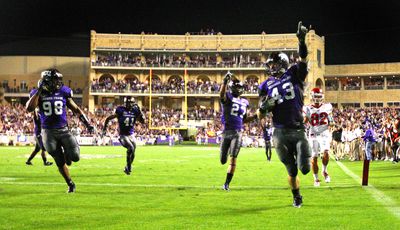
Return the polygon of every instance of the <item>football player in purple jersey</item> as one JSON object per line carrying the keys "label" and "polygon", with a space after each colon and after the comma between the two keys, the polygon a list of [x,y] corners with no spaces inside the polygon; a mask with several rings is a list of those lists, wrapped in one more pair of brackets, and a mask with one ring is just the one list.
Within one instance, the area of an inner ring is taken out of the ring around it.
{"label": "football player in purple jersey", "polygon": [[144,116],[138,105],[135,102],[134,98],[130,96],[124,97],[124,106],[118,106],[115,111],[115,113],[106,118],[103,129],[102,134],[103,136],[106,135],[107,130],[107,126],[110,120],[117,118],[118,122],[119,132],[120,137],[119,138],[120,143],[127,149],[126,164],[124,170],[125,174],[130,175],[132,168],[132,164],[134,160],[135,156],[136,145],[134,135],[133,137],[134,131],[134,126],[137,121],[144,123]]}
{"label": "football player in purple jersey", "polygon": [[265,151],[267,159],[267,161],[271,161],[272,151],[272,145],[271,141],[272,133],[273,130],[269,121],[266,120],[268,119],[263,119],[262,122],[261,126],[263,130],[263,137],[265,144]]}
{"label": "football player in purple jersey", "polygon": [[36,109],[33,113],[34,128],[35,138],[35,142],[36,142],[34,151],[31,154],[26,162],[27,165],[32,165],[32,160],[36,155],[39,151],[41,151],[41,155],[43,162],[44,166],[49,166],[53,164],[53,162],[49,162],[46,157],[45,152],[46,151],[43,145],[43,143],[41,133],[41,124],[40,115],[38,114],[38,110]]}
{"label": "football player in purple jersey", "polygon": [[242,139],[242,133],[243,123],[252,121],[257,118],[257,115],[247,117],[247,110],[249,106],[248,100],[240,96],[244,90],[244,84],[229,72],[225,76],[220,91],[220,99],[222,110],[221,121],[224,126],[223,137],[220,147],[220,160],[221,164],[225,164],[228,159],[228,154],[230,157],[230,164],[227,173],[226,180],[223,186],[223,190],[230,191],[229,185],[235,172],[237,159],[241,147]]}
{"label": "football player in purple jersey", "polygon": [[261,83],[259,87],[260,105],[260,112],[261,116],[268,112],[272,112],[272,120],[274,128],[273,139],[274,145],[280,160],[286,167],[288,174],[288,181],[292,191],[293,197],[293,206],[299,208],[301,207],[303,201],[300,192],[300,186],[297,174],[299,169],[305,176],[310,170],[310,164],[311,150],[306,137],[305,128],[302,110],[304,103],[303,93],[308,72],[307,65],[307,47],[305,41],[307,30],[299,21],[297,35],[299,43],[299,55],[301,60],[289,68],[289,60],[286,54],[279,52],[272,52],[267,62],[267,72],[271,75],[268,79]]}
{"label": "football player in purple jersey", "polygon": [[33,89],[30,94],[30,98],[26,104],[26,108],[29,112],[33,112],[38,106],[41,123],[43,143],[45,148],[54,159],[60,173],[65,180],[68,186],[67,193],[75,193],[76,187],[71,178],[67,165],[71,165],[72,161],[77,162],[80,158],[80,149],[77,141],[68,128],[67,117],[67,108],[71,109],[74,114],[78,116],[80,120],[92,134],[94,128],[89,122],[89,121],[83,112],[75,103],[72,98],[73,94],[72,90],[62,83],[63,75],[56,69],[47,69],[41,73],[41,78],[38,83],[38,89]]}

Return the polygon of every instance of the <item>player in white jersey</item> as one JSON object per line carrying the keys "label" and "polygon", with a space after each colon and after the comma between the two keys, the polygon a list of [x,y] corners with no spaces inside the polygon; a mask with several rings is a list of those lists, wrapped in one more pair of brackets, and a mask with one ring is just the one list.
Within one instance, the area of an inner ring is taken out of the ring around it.
{"label": "player in white jersey", "polygon": [[314,177],[314,186],[320,186],[320,181],[318,177],[318,173],[319,169],[317,163],[318,157],[321,153],[322,157],[322,173],[325,179],[325,182],[330,183],[330,178],[327,171],[327,167],[329,160],[329,154],[331,139],[332,138],[330,132],[329,127],[333,125],[332,110],[332,105],[329,103],[324,103],[324,94],[320,88],[313,88],[311,91],[312,104],[304,106],[305,119],[309,126],[309,141],[312,148],[312,161],[311,159],[313,173]]}

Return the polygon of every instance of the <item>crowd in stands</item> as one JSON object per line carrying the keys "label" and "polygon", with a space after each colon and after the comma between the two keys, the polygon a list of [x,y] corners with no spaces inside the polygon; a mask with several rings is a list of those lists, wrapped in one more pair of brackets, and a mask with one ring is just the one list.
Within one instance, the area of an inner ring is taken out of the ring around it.
{"label": "crowd in stands", "polygon": [[[217,139],[217,144],[220,139],[223,130],[223,126],[221,122],[221,114],[217,112],[214,112],[215,116],[211,117],[212,119],[203,127],[199,127],[196,136],[196,140],[198,144],[204,143],[208,144],[210,139]],[[256,121],[252,121],[252,122],[244,124],[242,135],[243,135],[243,145],[247,146],[251,146],[258,147],[259,145],[258,140],[263,137],[263,133],[262,126]],[[252,116],[256,111],[255,109],[251,109],[248,112],[249,116]],[[261,121],[264,122],[271,122],[269,117],[267,121]]]}
{"label": "crowd in stands", "polygon": [[[377,107],[371,108],[360,108],[348,107],[350,108],[338,109],[333,109],[334,126],[332,129],[332,153],[337,160],[345,159],[356,160],[360,160],[364,159],[364,150],[363,135],[367,129],[372,129],[377,141],[374,146],[373,156],[375,160],[394,160],[399,151],[400,141],[400,108]],[[181,110],[167,109],[162,109],[153,109],[151,116],[152,127],[156,127],[159,129],[149,129],[148,125],[150,114],[149,110],[143,109],[146,119],[144,124],[137,123],[135,129],[136,137],[145,140],[154,139],[161,136],[167,136],[171,135],[168,130],[169,127],[181,128],[180,120],[185,120],[184,115]],[[8,105],[0,105],[0,134],[9,136],[22,135],[32,135],[34,131],[33,120],[33,115],[27,112],[22,104],[16,104],[12,106]],[[198,128],[197,134],[194,138],[202,140],[214,139],[219,140],[223,129],[220,118],[221,113],[211,109],[207,109],[196,105],[194,108],[188,111],[188,120],[208,120],[207,124]],[[244,140],[251,140],[246,142],[246,146],[259,146],[258,140],[262,137],[262,127],[259,122],[254,121],[244,125],[243,132]],[[97,131],[102,130],[105,119],[114,112],[114,108],[105,107],[96,109],[94,113],[88,112],[85,108],[84,111],[88,116]],[[86,136],[90,135],[78,118],[69,111],[68,114],[69,126],[74,135],[81,136]],[[117,120],[115,119],[109,123],[108,130],[108,135],[112,137],[118,137],[118,127]],[[249,114],[255,114],[255,109],[250,109]],[[179,132],[175,130],[172,135],[179,136]]]}
{"label": "crowd in stands", "polygon": [[360,90],[361,88],[361,80],[359,79],[347,79],[346,81],[342,82],[342,90],[346,91],[347,90]]}
{"label": "crowd in stands", "polygon": [[325,83],[325,87],[326,91],[335,91],[339,89],[339,81],[337,80],[326,80]]}
{"label": "crowd in stands", "polygon": [[333,111],[333,115],[335,122],[335,127],[332,133],[332,138],[333,152],[337,160],[347,158],[351,160],[363,160],[365,156],[364,153],[365,146],[363,142],[363,135],[367,129],[372,129],[375,137],[377,141],[374,145],[373,152],[374,160],[396,160],[396,153],[399,149],[400,139],[397,134],[400,130],[400,108],[380,108],[376,107],[372,108],[351,108],[340,109],[336,109]]}
{"label": "crowd in stands", "polygon": [[20,104],[16,104],[15,106],[4,105],[0,105],[0,133],[10,136],[21,134],[31,134],[34,132],[33,119],[33,115],[27,112],[24,106]]}
{"label": "crowd in stands", "polygon": [[[384,87],[384,78],[382,77],[375,77],[371,78],[364,78],[364,89],[367,90],[383,89]],[[361,88],[361,79],[355,78],[349,78],[351,79],[346,79],[341,81],[341,86],[342,90],[360,90]],[[394,77],[386,77],[387,83],[387,89],[400,89],[400,77],[396,77],[392,76]],[[325,87],[327,91],[334,91],[339,89],[339,80],[335,79],[336,80],[330,79],[326,79],[325,83]]]}
{"label": "crowd in stands", "polygon": [[369,90],[379,89],[383,89],[384,87],[384,79],[382,78],[372,78],[370,79],[364,79],[364,89]]}
{"label": "crowd in stands", "polygon": [[[261,57],[257,54],[252,55],[248,54],[239,54],[228,56],[217,57],[216,55],[204,54],[190,54],[192,55],[184,54],[179,55],[173,54],[160,54],[143,56],[139,53],[118,53],[97,53],[96,59],[91,61],[93,66],[111,66],[134,67],[166,67],[179,68],[183,67],[190,68],[200,68],[207,67],[214,68],[221,67],[219,68],[238,67],[245,68],[264,67],[265,63],[261,61]],[[290,63],[296,62],[297,58],[292,53],[290,56]]]}
{"label": "crowd in stands", "polygon": [[[131,79],[117,80],[115,83],[111,77],[106,77],[101,80],[97,79],[94,79],[91,84],[91,92],[122,92],[145,93],[149,93],[150,89],[150,83],[147,81],[141,82],[137,79]],[[162,82],[157,78],[153,78],[151,85],[152,93],[159,93],[184,94],[184,82],[180,77],[174,78],[166,82]],[[205,80],[191,80],[187,82],[187,94],[216,94],[219,92],[221,84],[215,81]],[[245,89],[245,93],[254,94],[258,94],[258,88],[259,84],[257,79],[251,78],[244,81]]]}
{"label": "crowd in stands", "polygon": [[387,88],[390,89],[400,89],[400,77],[393,77],[395,76],[391,77],[392,78],[388,77],[387,80]]}

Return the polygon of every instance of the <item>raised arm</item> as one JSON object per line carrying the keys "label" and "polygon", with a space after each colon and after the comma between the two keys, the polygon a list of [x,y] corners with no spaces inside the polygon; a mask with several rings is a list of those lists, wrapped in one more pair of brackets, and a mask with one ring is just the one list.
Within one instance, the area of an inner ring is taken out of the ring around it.
{"label": "raised arm", "polygon": [[298,50],[300,58],[300,62],[298,64],[298,71],[297,75],[300,79],[300,80],[304,81],[308,73],[307,66],[308,60],[307,55],[308,57],[308,52],[306,43],[305,42],[305,38],[308,31],[306,27],[303,26],[301,20],[298,24],[298,29],[296,35],[298,39],[299,43],[299,47]]}
{"label": "raised arm", "polygon": [[41,94],[43,89],[42,90],[43,81],[41,80],[39,80],[38,84],[38,88],[36,92],[33,93],[27,102],[25,106],[28,112],[33,112],[38,105],[39,103],[39,98]]}
{"label": "raised arm", "polygon": [[232,76],[232,74],[228,71],[225,75],[223,81],[223,83],[220,89],[220,100],[223,102],[227,101],[226,100],[226,91],[228,83]]}

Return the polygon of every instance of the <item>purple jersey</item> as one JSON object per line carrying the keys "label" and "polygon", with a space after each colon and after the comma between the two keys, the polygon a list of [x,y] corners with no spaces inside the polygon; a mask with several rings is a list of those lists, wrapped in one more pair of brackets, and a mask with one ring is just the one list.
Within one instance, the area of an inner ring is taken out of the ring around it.
{"label": "purple jersey", "polygon": [[[66,112],[67,100],[68,98],[72,98],[73,94],[71,89],[67,86],[63,86],[58,90],[51,93],[44,92],[40,95],[39,100],[39,113],[41,124],[43,129],[57,129],[67,127],[67,116]],[[37,89],[33,89],[30,94],[32,97],[37,91]]]}
{"label": "purple jersey", "polygon": [[304,103],[303,93],[304,89],[304,80],[308,72],[307,67],[305,63],[301,62],[289,68],[280,78],[270,77],[259,85],[259,92],[260,96],[268,96],[275,99],[275,106],[272,111],[273,115],[273,125],[277,128],[299,128],[304,129],[304,126],[302,110]]}
{"label": "purple jersey", "polygon": [[364,142],[376,142],[376,140],[374,136],[374,132],[373,129],[368,129],[365,133],[365,134],[363,138]]}
{"label": "purple jersey", "polygon": [[263,136],[264,140],[269,141],[271,140],[272,135],[273,131],[272,133],[272,128],[268,127],[264,127],[263,132]]}
{"label": "purple jersey", "polygon": [[249,103],[247,99],[238,97],[234,97],[231,93],[227,92],[226,95],[226,99],[225,101],[221,100],[222,108],[222,114],[221,119],[222,123],[224,126],[224,130],[235,130],[239,131],[242,129],[243,123],[243,119],[245,118],[247,110]]}
{"label": "purple jersey", "polygon": [[36,115],[36,111],[34,114],[33,120],[34,118],[34,132],[36,136],[41,135],[41,123],[40,114]]}
{"label": "purple jersey", "polygon": [[118,106],[115,112],[117,115],[118,122],[119,126],[119,134],[122,135],[129,135],[133,134],[134,130],[134,125],[136,120],[141,114],[139,107],[136,106],[129,110],[126,107],[122,106]]}

